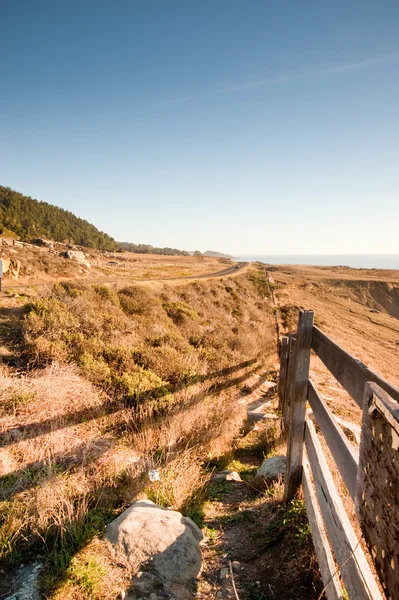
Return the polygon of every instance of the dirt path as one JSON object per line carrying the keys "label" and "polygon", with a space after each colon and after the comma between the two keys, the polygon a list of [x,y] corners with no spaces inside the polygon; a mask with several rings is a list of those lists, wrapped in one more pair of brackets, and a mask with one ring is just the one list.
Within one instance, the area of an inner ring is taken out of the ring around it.
{"label": "dirt path", "polygon": [[[59,281],[63,283],[75,283],[98,284],[124,284],[146,282],[160,282],[208,279],[213,278],[235,275],[247,266],[249,263],[245,262],[241,262],[219,271],[195,275],[191,275],[178,277],[153,277],[147,278],[131,276],[125,278],[123,277],[117,279],[107,276],[93,279],[77,278],[72,279],[68,278],[60,278]],[[7,278],[2,284],[3,290],[13,289],[28,289],[34,287],[56,283],[56,278],[52,281],[31,281],[24,283],[17,283]]]}
{"label": "dirt path", "polygon": [[249,419],[240,437],[236,440],[231,454],[213,464],[215,472],[229,470],[238,472],[242,481],[211,480],[206,492],[202,508],[203,530],[205,535],[204,556],[204,568],[198,583],[197,599],[254,600],[304,600],[317,599],[322,588],[303,502],[299,500],[287,505],[283,503],[283,485],[282,481],[270,482],[267,486],[254,482],[254,475],[266,457],[285,454],[285,442],[280,433],[279,419],[261,418],[263,412],[276,415],[277,400],[274,389],[270,390],[261,387],[249,396],[249,411],[255,411]]}

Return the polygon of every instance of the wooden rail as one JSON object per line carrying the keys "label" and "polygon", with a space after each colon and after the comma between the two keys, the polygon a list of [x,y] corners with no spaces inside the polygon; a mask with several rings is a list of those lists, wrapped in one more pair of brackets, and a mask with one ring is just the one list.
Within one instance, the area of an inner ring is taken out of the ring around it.
{"label": "wooden rail", "polygon": [[0,246],[13,247],[21,247],[29,249],[34,249],[43,251],[47,252],[52,255],[57,255],[60,253],[53,248],[48,246],[40,246],[35,244],[31,244],[23,241],[17,240],[14,238],[8,238],[0,237]]}
{"label": "wooden rail", "polygon": [[[379,600],[384,597],[369,565],[372,561],[387,599],[399,598],[399,389],[352,356],[313,324],[313,311],[300,311],[297,333],[282,338],[280,354],[279,404],[284,425],[288,433],[287,468],[285,487],[285,500],[292,500],[302,484],[312,535],[328,600],[335,600],[347,597],[351,600]],[[309,376],[311,351],[315,352],[332,374],[363,410],[360,451],[352,445]],[[363,536],[371,553],[367,558],[361,544],[354,531],[332,476],[319,436],[323,437],[356,509]],[[313,411],[312,421],[307,416],[306,403]]]}
{"label": "wooden rail", "polygon": [[346,390],[361,408],[363,405],[363,400],[365,385],[368,382],[375,382],[391,396],[394,400],[399,401],[399,390],[398,388],[370,369],[360,361],[344,350],[319,329],[314,326],[312,342],[312,348],[319,357],[338,381]]}

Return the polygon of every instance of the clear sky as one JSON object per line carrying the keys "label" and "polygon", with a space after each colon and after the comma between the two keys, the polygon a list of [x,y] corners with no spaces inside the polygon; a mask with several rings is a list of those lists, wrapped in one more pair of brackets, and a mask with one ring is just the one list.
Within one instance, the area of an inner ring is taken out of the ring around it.
{"label": "clear sky", "polygon": [[397,0],[272,1],[236,0],[0,0],[0,182],[29,196],[65,207],[120,240],[200,250],[215,249],[235,254],[290,253],[399,253],[399,4]]}

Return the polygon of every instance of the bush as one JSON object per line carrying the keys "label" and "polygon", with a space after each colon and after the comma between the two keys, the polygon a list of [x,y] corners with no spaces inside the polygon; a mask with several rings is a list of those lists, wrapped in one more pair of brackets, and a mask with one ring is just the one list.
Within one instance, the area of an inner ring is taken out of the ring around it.
{"label": "bush", "polygon": [[178,301],[173,302],[164,302],[163,307],[168,316],[177,324],[182,324],[185,320],[186,317],[193,319],[197,319],[198,315],[196,311],[190,306],[186,302]]}

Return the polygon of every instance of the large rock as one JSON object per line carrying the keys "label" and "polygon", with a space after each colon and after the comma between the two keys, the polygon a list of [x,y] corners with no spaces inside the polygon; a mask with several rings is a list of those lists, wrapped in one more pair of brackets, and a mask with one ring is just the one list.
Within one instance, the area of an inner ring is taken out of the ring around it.
{"label": "large rock", "polygon": [[69,251],[62,252],[61,251],[60,256],[64,257],[64,258],[73,260],[86,267],[89,268],[92,266],[86,258],[85,255],[82,251],[72,250],[67,250]]}
{"label": "large rock", "polygon": [[141,564],[142,568],[149,568],[159,579],[166,589],[172,590],[177,597],[183,597],[175,590],[184,590],[191,585],[200,572],[202,563],[199,543],[203,538],[201,530],[191,519],[184,517],[178,512],[160,507],[148,500],[142,500],[136,502],[109,525],[106,534],[107,539],[114,545],[117,554],[124,554],[131,565]]}
{"label": "large rock", "polygon": [[53,248],[53,243],[52,241],[41,238],[36,238],[31,241],[31,244],[43,247],[52,248]]}
{"label": "large rock", "polygon": [[9,270],[8,269],[9,274],[13,279],[18,280],[21,268],[21,262],[18,260],[14,259],[10,261]]}
{"label": "large rock", "polygon": [[286,466],[287,460],[285,456],[274,456],[267,459],[261,466],[258,470],[255,476],[255,479],[273,480],[277,480],[284,477],[286,470]]}

